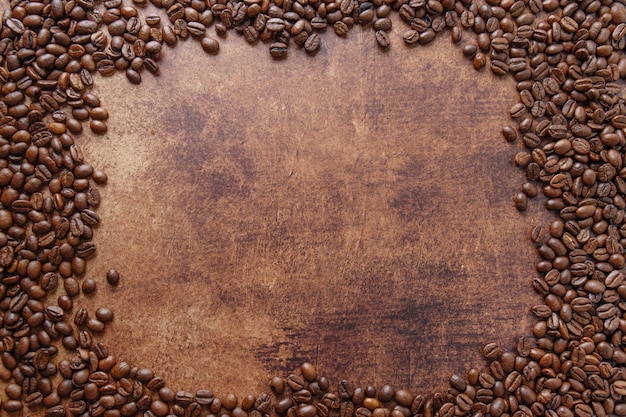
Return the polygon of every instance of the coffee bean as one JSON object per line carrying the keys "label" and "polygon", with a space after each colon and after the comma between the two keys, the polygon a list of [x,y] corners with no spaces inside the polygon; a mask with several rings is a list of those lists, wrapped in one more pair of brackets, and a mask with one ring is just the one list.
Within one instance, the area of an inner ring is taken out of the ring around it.
{"label": "coffee bean", "polygon": [[477,53],[478,49],[476,45],[468,43],[462,49],[462,51],[465,56],[469,58],[474,58]]}
{"label": "coffee bean", "polygon": [[201,43],[203,49],[206,53],[213,54],[217,54],[219,50],[219,42],[216,40],[210,37],[206,37],[202,38]]}
{"label": "coffee bean", "polygon": [[275,58],[279,59],[284,58],[287,56],[287,44],[283,42],[272,42],[269,47],[270,55],[274,58]]}
{"label": "coffee bean", "polygon": [[[141,82],[141,74],[131,68],[127,68],[129,69],[126,69],[126,77],[130,83],[135,84],[140,84]],[[93,131],[93,126],[92,129]]]}
{"label": "coffee bean", "polygon": [[305,381],[301,376],[294,374],[292,374],[288,376],[287,381],[286,381],[288,386],[294,391],[298,391],[304,388],[305,386]]}
{"label": "coffee bean", "polygon": [[483,355],[484,356],[489,359],[493,359],[499,357],[501,353],[501,351],[498,345],[494,343],[487,343],[489,344],[485,344],[482,348],[481,351]]}
{"label": "coffee bean", "polygon": [[282,31],[285,27],[285,23],[282,18],[270,18],[266,23],[266,29],[271,32],[278,32]]}
{"label": "coffee bean", "polygon": [[96,281],[91,278],[87,278],[82,282],[81,287],[82,290],[84,294],[91,294],[95,291],[96,287]]}
{"label": "coffee bean", "polygon": [[522,211],[526,210],[528,202],[528,200],[527,195],[521,192],[517,193],[516,193],[513,199],[514,204],[516,208],[518,211]]}
{"label": "coffee bean", "polygon": [[90,123],[90,128],[93,133],[100,135],[107,133],[108,129],[106,125],[103,121],[99,120],[91,120]]}
{"label": "coffee bean", "polygon": [[319,50],[321,42],[320,39],[319,35],[315,33],[313,33],[308,36],[304,45],[304,49],[309,53],[314,53]]}
{"label": "coffee bean", "polygon": [[165,416],[168,414],[169,410],[169,406],[164,402],[160,400],[156,400],[151,403],[150,407],[150,411],[156,416]]}
{"label": "coffee bean", "polygon": [[385,31],[381,30],[377,30],[375,34],[377,42],[380,47],[384,49],[389,48],[390,44],[390,40],[389,37]]}
{"label": "coffee bean", "polygon": [[383,17],[376,19],[373,24],[373,28],[377,31],[387,31],[391,30],[392,24],[390,19],[386,17]]}
{"label": "coffee bean", "polygon": [[93,171],[92,176],[93,180],[98,184],[102,184],[102,185],[106,184],[106,183],[108,179],[107,174],[102,171],[97,170]]}
{"label": "coffee bean", "polygon": [[432,29],[427,29],[421,33],[420,34],[418,42],[421,45],[425,45],[433,41],[436,35],[436,32]]}
{"label": "coffee bean", "polygon": [[300,370],[302,374],[302,375],[306,380],[310,382],[314,382],[317,378],[317,371],[315,367],[311,363],[305,362],[300,366]]}
{"label": "coffee bean", "polygon": [[342,21],[338,21],[334,23],[333,28],[336,34],[339,36],[343,37],[347,35],[348,29],[347,25]]}
{"label": "coffee bean", "polygon": [[509,126],[505,126],[502,130],[503,135],[505,139],[507,142],[511,142],[515,141],[518,137],[517,133],[514,127]]}
{"label": "coffee bean", "polygon": [[112,286],[116,286],[118,285],[120,280],[120,276],[116,269],[111,269],[107,272],[106,276],[107,282]]}
{"label": "coffee bean", "polygon": [[23,404],[21,401],[17,400],[6,400],[3,405],[3,409],[7,412],[12,413],[20,411],[23,409]]}

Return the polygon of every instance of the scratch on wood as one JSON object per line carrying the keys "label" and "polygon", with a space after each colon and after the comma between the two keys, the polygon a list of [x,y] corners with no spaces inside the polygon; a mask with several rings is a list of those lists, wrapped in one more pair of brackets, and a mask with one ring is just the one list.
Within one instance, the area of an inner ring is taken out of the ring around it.
{"label": "scratch on wood", "polygon": [[320,347],[319,343],[317,344],[316,345],[316,353],[315,364],[316,368],[318,368],[319,362],[319,351]]}
{"label": "scratch on wood", "polygon": [[408,385],[406,386],[411,387],[412,387],[412,369],[413,369],[411,365],[411,350],[409,350],[408,353]]}

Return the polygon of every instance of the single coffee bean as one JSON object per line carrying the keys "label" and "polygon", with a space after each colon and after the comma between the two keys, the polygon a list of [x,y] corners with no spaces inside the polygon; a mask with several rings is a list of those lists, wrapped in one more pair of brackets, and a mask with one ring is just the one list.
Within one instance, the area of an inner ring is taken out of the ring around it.
{"label": "single coffee bean", "polygon": [[526,210],[528,202],[528,199],[526,194],[522,192],[520,192],[515,194],[513,201],[515,206],[518,211],[522,211]]}
{"label": "single coffee bean", "polygon": [[347,25],[342,21],[338,21],[334,23],[333,28],[335,32],[338,36],[343,37],[347,35],[348,29]]}
{"label": "single coffee bean", "polygon": [[273,58],[280,59],[285,58],[287,55],[287,44],[283,42],[274,42],[270,44],[269,48],[270,54]]}
{"label": "single coffee bean", "polygon": [[106,125],[102,120],[97,120],[95,119],[90,121],[90,128],[92,132],[96,134],[101,135],[105,134],[108,130],[107,126]]}
{"label": "single coffee bean", "polygon": [[87,278],[81,283],[81,288],[84,294],[92,294],[96,289],[96,281],[91,278]]}
{"label": "single coffee bean", "polygon": [[118,285],[120,280],[120,276],[116,269],[110,269],[107,273],[106,278],[108,283],[112,286],[116,286]]}
{"label": "single coffee bean", "polygon": [[201,43],[202,48],[206,53],[213,54],[217,54],[219,51],[219,42],[213,38],[207,36],[202,38]]}
{"label": "single coffee bean", "polygon": [[292,374],[288,376],[287,380],[287,384],[293,391],[297,391],[302,390],[305,386],[305,381],[301,376],[294,374]]}
{"label": "single coffee bean", "polygon": [[381,48],[386,49],[390,47],[390,39],[388,35],[385,31],[381,30],[377,30],[375,34],[376,39],[378,44]]}
{"label": "single coffee bean", "polygon": [[302,374],[302,375],[306,380],[310,382],[314,382],[317,378],[317,371],[314,365],[310,364],[312,363],[305,362],[300,366],[300,370]]}
{"label": "single coffee bean", "polygon": [[128,68],[125,73],[127,78],[130,83],[135,84],[140,84],[141,82],[141,74],[133,69],[132,68]]}
{"label": "single coffee bean", "polygon": [[436,32],[432,29],[427,29],[421,33],[420,34],[418,42],[421,45],[425,45],[433,41],[436,35]]}
{"label": "single coffee bean", "polygon": [[304,45],[304,49],[309,53],[314,53],[319,50],[321,42],[320,39],[319,35],[315,33],[311,33],[306,40]]}
{"label": "single coffee bean", "polygon": [[391,30],[392,24],[390,19],[386,17],[382,17],[375,20],[373,24],[373,28],[377,31],[386,31],[384,32]]}
{"label": "single coffee bean", "polygon": [[486,66],[486,59],[484,55],[480,52],[476,53],[476,54],[472,60],[473,67],[477,72]]}
{"label": "single coffee bean", "polygon": [[514,127],[509,126],[505,126],[502,130],[502,131],[504,137],[507,142],[511,142],[515,141],[518,137],[517,132]]}

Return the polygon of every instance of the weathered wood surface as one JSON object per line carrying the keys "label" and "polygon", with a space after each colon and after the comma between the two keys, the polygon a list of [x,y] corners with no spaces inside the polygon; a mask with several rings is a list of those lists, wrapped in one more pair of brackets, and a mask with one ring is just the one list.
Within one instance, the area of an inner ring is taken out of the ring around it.
{"label": "weathered wood surface", "polygon": [[[322,50],[313,58],[292,47],[287,61],[272,61],[264,44],[251,47],[231,32],[217,56],[206,56],[198,43],[190,40],[174,49],[164,48],[161,77],[155,78],[146,73],[141,87],[129,85],[122,74],[98,82],[97,90],[110,113],[109,134],[81,142],[90,161],[110,175],[99,212],[103,220],[95,238],[99,252],[88,271],[100,284],[91,306],[111,306],[117,315],[104,337],[116,357],[155,369],[172,387],[190,390],[208,387],[219,393],[260,393],[271,375],[286,375],[303,361],[311,361],[334,382],[345,376],[362,385],[388,383],[424,392],[443,387],[450,374],[483,364],[478,351],[483,342],[496,341],[508,348],[530,328],[529,308],[538,300],[531,287],[536,255],[528,237],[531,227],[546,218],[541,202],[532,203],[527,213],[519,214],[510,202],[524,175],[510,162],[519,146],[505,143],[500,134],[509,107],[517,101],[513,80],[496,79],[487,70],[477,74],[445,35],[427,47],[405,48],[397,33],[387,54],[377,49],[372,31],[356,29],[343,39],[324,34]],[[110,266],[123,274],[119,288],[108,288],[104,276]]]}

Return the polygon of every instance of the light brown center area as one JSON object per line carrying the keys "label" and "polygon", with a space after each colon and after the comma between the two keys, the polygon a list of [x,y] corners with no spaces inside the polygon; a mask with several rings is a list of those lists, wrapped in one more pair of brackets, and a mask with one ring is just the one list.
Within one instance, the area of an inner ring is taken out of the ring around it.
{"label": "light brown center area", "polygon": [[[397,37],[390,53],[380,53],[371,33],[355,29],[346,40],[324,35],[324,49],[314,58],[294,49],[286,61],[274,62],[263,45],[251,47],[232,33],[217,57],[206,56],[192,40],[172,50],[166,48],[161,78],[145,75],[141,87],[132,86],[121,76],[100,83],[99,92],[111,115],[107,138],[91,138],[84,146],[94,165],[110,174],[100,210],[103,222],[95,237],[100,251],[89,271],[101,284],[92,304],[112,306],[117,317],[104,338],[117,357],[153,369],[177,389],[212,388],[215,392],[260,393],[271,375],[291,373],[303,360],[313,362],[334,383],[342,376],[361,384],[390,383],[423,392],[442,387],[451,373],[482,365],[478,351],[481,344],[493,340],[508,347],[529,328],[528,308],[536,302],[531,286],[535,253],[527,237],[532,224],[539,222],[539,203],[524,215],[517,213],[510,202],[523,177],[510,161],[516,150],[499,136],[509,107],[515,102],[514,84],[475,71],[447,39],[416,49],[405,48]],[[110,290],[103,277],[111,266],[122,274],[121,286]]]}

